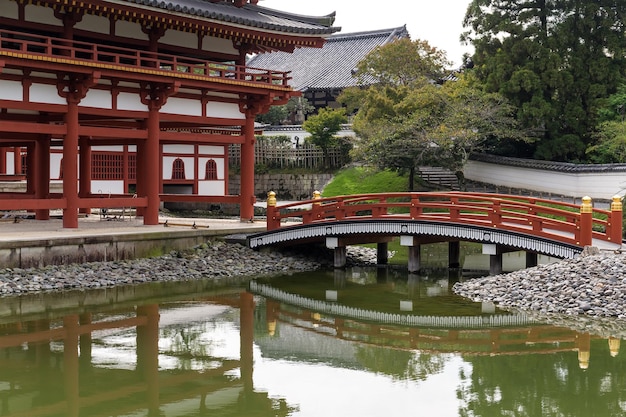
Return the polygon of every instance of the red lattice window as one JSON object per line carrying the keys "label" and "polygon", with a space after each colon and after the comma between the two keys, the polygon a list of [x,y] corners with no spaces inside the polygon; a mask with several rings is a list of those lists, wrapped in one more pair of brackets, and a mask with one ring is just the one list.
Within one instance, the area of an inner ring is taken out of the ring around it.
{"label": "red lattice window", "polygon": [[218,176],[217,165],[215,161],[216,160],[211,159],[207,161],[206,166],[205,176],[205,180],[218,180]]}
{"label": "red lattice window", "polygon": [[172,175],[171,179],[174,180],[184,180],[185,178],[185,172],[184,161],[180,158],[176,158],[173,162],[172,171]]}
{"label": "red lattice window", "polygon": [[129,180],[136,180],[136,160],[137,162],[136,154],[133,153],[128,155],[128,176]]}
{"label": "red lattice window", "polygon": [[21,172],[15,174],[19,174],[26,175],[27,173],[27,154],[25,153],[20,153],[21,165]]}
{"label": "red lattice window", "polygon": [[123,155],[118,154],[92,153],[91,178],[95,180],[119,180],[123,179],[124,169],[124,160]]}

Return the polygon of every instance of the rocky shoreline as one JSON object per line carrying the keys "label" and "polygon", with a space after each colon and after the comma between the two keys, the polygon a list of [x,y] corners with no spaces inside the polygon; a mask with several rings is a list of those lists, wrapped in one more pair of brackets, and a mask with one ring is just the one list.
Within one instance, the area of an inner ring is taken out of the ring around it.
{"label": "rocky shoreline", "polygon": [[[502,309],[516,311],[542,322],[608,336],[626,337],[626,254],[603,253],[582,256],[576,259],[561,261],[501,275],[474,278],[456,283],[452,292],[477,302],[492,302]],[[176,251],[160,257],[127,261],[101,262],[25,269],[13,268],[0,269],[0,298],[43,292],[97,289],[125,285],[134,285],[151,282],[208,279],[219,280],[232,277],[261,276],[309,271],[332,266],[333,252],[322,248],[315,250],[308,249],[306,253],[290,251],[255,251],[241,245],[215,240],[184,251]],[[374,265],[376,261],[376,249],[351,246],[347,253],[348,265]]]}
{"label": "rocky shoreline", "polygon": [[[232,244],[216,240],[184,251],[177,251],[161,257],[123,261],[104,262],[64,265],[53,265],[41,268],[10,268],[0,269],[0,297],[17,296],[30,293],[84,289],[94,289],[161,281],[173,281],[203,279],[208,278],[218,280],[227,277],[263,276],[281,273],[312,271],[325,266],[332,266],[332,252],[323,248],[305,253],[289,251],[255,251],[239,244]],[[375,263],[377,251],[364,248],[353,247],[348,252],[348,260],[352,263]]]}
{"label": "rocky shoreline", "polygon": [[626,254],[598,253],[530,268],[506,274],[484,277],[456,283],[452,288],[455,293],[475,301],[489,301],[502,308],[521,310],[535,313],[539,315],[553,315],[601,317],[626,320]]}

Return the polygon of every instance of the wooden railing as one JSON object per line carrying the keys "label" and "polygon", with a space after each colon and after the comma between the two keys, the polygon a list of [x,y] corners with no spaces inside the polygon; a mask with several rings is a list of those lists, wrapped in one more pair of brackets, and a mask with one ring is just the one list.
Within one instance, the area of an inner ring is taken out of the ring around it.
{"label": "wooden railing", "polygon": [[256,84],[288,87],[288,72],[276,71],[243,66],[230,63],[210,62],[187,57],[91,43],[7,30],[0,30],[0,55],[23,57],[54,58],[54,62],[61,62],[65,60],[78,62],[102,64],[103,68],[122,69],[140,69],[163,72],[164,76],[170,73],[185,74],[190,76],[244,81]]}
{"label": "wooden railing", "polygon": [[289,218],[300,217],[303,224],[348,220],[394,219],[418,220],[483,226],[533,235],[579,246],[589,246],[596,239],[621,245],[622,239],[622,205],[619,197],[614,197],[610,210],[592,208],[591,199],[584,197],[582,206],[539,198],[487,193],[445,192],[367,194],[314,199],[276,206],[275,198],[270,191],[267,206],[267,230],[274,230],[281,227],[281,223]]}

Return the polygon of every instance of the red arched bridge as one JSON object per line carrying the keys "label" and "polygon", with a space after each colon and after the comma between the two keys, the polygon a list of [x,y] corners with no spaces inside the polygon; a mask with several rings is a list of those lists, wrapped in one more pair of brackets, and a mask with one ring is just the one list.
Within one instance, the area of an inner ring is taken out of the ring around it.
{"label": "red arched bridge", "polygon": [[292,245],[325,242],[326,246],[335,250],[335,267],[345,266],[345,249],[347,245],[363,243],[379,243],[379,263],[386,263],[386,244],[391,238],[400,236],[401,244],[409,248],[409,272],[419,270],[419,248],[421,244],[450,241],[450,266],[458,266],[459,241],[470,241],[484,243],[483,252],[491,255],[491,271],[497,273],[501,268],[501,253],[514,250],[525,250],[528,254],[527,265],[536,264],[536,254],[542,254],[559,258],[575,258],[587,245],[617,251],[622,246],[622,205],[620,197],[614,196],[609,210],[594,208],[590,197],[584,197],[580,205],[539,198],[500,194],[463,192],[434,192],[367,194],[322,198],[277,205],[274,192],[268,193],[267,219],[267,231],[249,235],[247,239],[249,248],[277,245]]}

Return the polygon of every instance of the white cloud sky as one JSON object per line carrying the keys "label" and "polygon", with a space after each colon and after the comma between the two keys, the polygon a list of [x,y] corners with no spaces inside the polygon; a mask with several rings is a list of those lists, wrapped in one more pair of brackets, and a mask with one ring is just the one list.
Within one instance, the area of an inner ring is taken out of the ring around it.
{"label": "white cloud sky", "polygon": [[342,28],[341,33],[346,33],[390,28],[406,25],[412,39],[420,39],[428,41],[430,45],[446,51],[448,58],[456,66],[461,65],[463,53],[472,53],[472,47],[461,44],[459,38],[462,31],[462,22],[467,8],[471,0],[439,0],[435,1],[415,0],[390,0],[386,3],[372,0],[261,0],[258,5],[278,10],[306,15],[323,16],[335,11],[336,15],[335,25]]}

